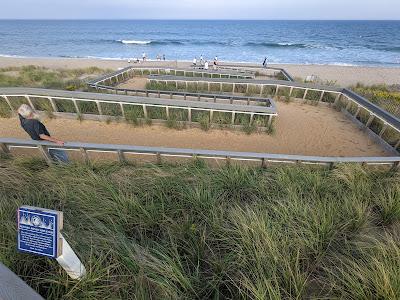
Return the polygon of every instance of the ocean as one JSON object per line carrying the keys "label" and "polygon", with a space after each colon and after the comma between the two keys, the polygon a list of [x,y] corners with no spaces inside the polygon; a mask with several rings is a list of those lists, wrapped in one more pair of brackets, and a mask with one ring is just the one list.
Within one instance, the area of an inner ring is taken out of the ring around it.
{"label": "ocean", "polygon": [[267,56],[269,63],[356,65],[400,67],[400,21],[221,21],[188,21],[110,20],[105,21],[99,20],[59,21],[51,20],[0,20],[0,56],[46,57],[96,58],[111,59],[124,59],[140,57],[144,51],[150,59],[155,59],[157,55],[165,55],[167,59],[191,60],[201,55],[211,60],[217,55],[221,61],[261,62]]}

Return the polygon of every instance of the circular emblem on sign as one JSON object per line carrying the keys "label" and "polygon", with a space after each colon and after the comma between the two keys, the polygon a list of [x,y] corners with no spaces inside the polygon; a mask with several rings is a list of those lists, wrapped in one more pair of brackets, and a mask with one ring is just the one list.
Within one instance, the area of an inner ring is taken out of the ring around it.
{"label": "circular emblem on sign", "polygon": [[31,220],[32,224],[35,226],[40,226],[42,222],[40,217],[36,216],[33,216]]}

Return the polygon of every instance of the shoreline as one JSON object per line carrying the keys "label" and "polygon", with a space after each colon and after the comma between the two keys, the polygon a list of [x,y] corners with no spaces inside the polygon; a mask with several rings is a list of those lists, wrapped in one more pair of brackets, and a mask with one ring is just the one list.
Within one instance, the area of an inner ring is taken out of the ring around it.
{"label": "shoreline", "polygon": [[[269,66],[274,67],[283,68],[294,78],[300,80],[305,78],[310,75],[314,75],[318,77],[322,83],[326,82],[344,87],[346,87],[360,83],[367,85],[382,84],[390,85],[399,83],[400,73],[400,67],[355,66],[307,64],[270,64]],[[129,66],[127,60],[118,59],[84,58],[37,57],[8,57],[0,56],[0,68],[15,67],[20,67],[28,65],[32,65],[44,67],[51,69],[60,69],[64,68],[69,69],[86,68],[95,66],[104,69],[111,69],[115,70]],[[149,60],[137,64],[131,63],[132,66],[150,66],[156,64],[167,66],[174,64],[173,66],[188,67],[192,62],[183,60],[173,61],[169,60],[165,61]],[[233,62],[223,61],[222,63],[236,64],[239,66],[243,64],[251,64],[253,63]]]}

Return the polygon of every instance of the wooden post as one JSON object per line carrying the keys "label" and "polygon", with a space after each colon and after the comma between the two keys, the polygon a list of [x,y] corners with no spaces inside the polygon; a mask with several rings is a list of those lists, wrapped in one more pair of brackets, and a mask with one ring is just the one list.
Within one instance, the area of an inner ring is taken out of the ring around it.
{"label": "wooden post", "polygon": [[48,152],[47,147],[46,147],[42,145],[38,145],[38,147],[41,153],[45,159],[48,165],[52,165],[53,163],[53,162]]}
{"label": "wooden post", "polygon": [[72,99],[73,102],[75,107],[76,111],[77,114],[81,114],[80,110],[75,99]]}
{"label": "wooden post", "polygon": [[14,108],[12,107],[11,103],[8,98],[7,96],[3,96],[3,97],[9,106],[12,112],[14,112]]}
{"label": "wooden post", "polygon": [[358,106],[357,110],[354,115],[354,116],[356,119],[359,114],[361,110],[361,108],[362,107]]}
{"label": "wooden post", "polygon": [[118,153],[119,161],[122,163],[126,163],[126,159],[123,151],[119,150],[116,152]]}
{"label": "wooden post", "polygon": [[268,118],[268,126],[271,126],[272,124],[273,119],[273,115],[269,115]]}
{"label": "wooden post", "polygon": [[400,168],[400,162],[394,162],[392,167],[391,170],[394,171],[398,171]]}
{"label": "wooden post", "polygon": [[48,97],[48,99],[51,105],[54,112],[58,112],[57,106],[56,105],[54,101],[51,97]]}
{"label": "wooden post", "polygon": [[252,125],[254,117],[254,113],[251,113],[250,118],[249,126],[250,125]]}
{"label": "wooden post", "polygon": [[226,165],[229,166],[231,165],[231,157],[227,156],[226,159]]}
{"label": "wooden post", "polygon": [[125,117],[125,111],[122,103],[120,101],[120,105],[122,116],[124,119]]}
{"label": "wooden post", "polygon": [[166,111],[166,116],[168,120],[169,118],[169,107],[167,106],[165,107]]}
{"label": "wooden post", "polygon": [[234,125],[235,121],[235,111],[232,111],[231,124]]}
{"label": "wooden post", "polygon": [[322,91],[321,94],[321,95],[318,101],[321,102],[323,99],[325,92],[326,91]]}
{"label": "wooden post", "polygon": [[188,122],[190,122],[191,124],[192,121],[191,108],[188,108]]}
{"label": "wooden post", "polygon": [[157,164],[161,164],[162,162],[161,154],[158,152],[156,154],[156,158]]}
{"label": "wooden post", "polygon": [[248,95],[249,89],[249,84],[247,84],[246,87],[246,92]]}
{"label": "wooden post", "polygon": [[384,124],[383,128],[382,129],[379,134],[379,137],[383,137],[382,136],[386,130],[388,126],[388,124]]}
{"label": "wooden post", "polygon": [[292,96],[293,90],[295,88],[291,87],[290,89],[289,96],[290,98]]}
{"label": "wooden post", "polygon": [[6,154],[10,154],[10,151],[6,144],[2,143],[0,143],[0,149]]}
{"label": "wooden post", "polygon": [[375,117],[373,114],[371,114],[366,124],[366,127],[369,127],[373,121]]}
{"label": "wooden post", "polygon": [[25,97],[27,100],[32,109],[36,110],[36,109],[31,100],[29,96],[27,95],[25,95]]}
{"label": "wooden post", "polygon": [[146,105],[143,104],[143,110],[145,119],[149,118],[148,117],[148,115]]}
{"label": "wooden post", "polygon": [[101,105],[99,101],[96,101],[96,103],[99,113],[99,115],[103,115]]}
{"label": "wooden post", "polygon": [[233,88],[232,92],[234,95],[235,91],[235,83],[233,83]]}
{"label": "wooden post", "polygon": [[260,97],[262,97],[265,86],[266,85],[262,85],[260,89]]}
{"label": "wooden post", "polygon": [[89,163],[90,162],[89,157],[86,150],[84,148],[80,148],[80,152],[83,158],[85,163]]}
{"label": "wooden post", "polygon": [[261,168],[265,169],[266,167],[267,169],[267,162],[265,158],[262,158],[261,161]]}
{"label": "wooden post", "polygon": [[341,93],[338,93],[335,99],[334,103],[335,107],[340,99],[341,95]]}
{"label": "wooden post", "polygon": [[309,89],[306,89],[303,96],[303,100],[305,100]]}
{"label": "wooden post", "polygon": [[277,85],[276,87],[275,96],[279,95],[278,94],[279,88],[281,86]]}
{"label": "wooden post", "polygon": [[213,110],[210,110],[210,116],[209,114],[210,119],[210,123],[212,123],[213,117]]}

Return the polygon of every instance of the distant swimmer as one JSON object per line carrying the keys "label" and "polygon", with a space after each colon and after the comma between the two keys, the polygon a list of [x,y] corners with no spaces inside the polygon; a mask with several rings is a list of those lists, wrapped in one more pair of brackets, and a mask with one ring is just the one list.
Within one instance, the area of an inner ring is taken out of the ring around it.
{"label": "distant swimmer", "polygon": [[209,68],[209,64],[208,61],[205,61],[204,68],[206,70],[210,69]]}
{"label": "distant swimmer", "polygon": [[193,61],[193,66],[195,67],[197,64],[197,58],[194,58]]}

